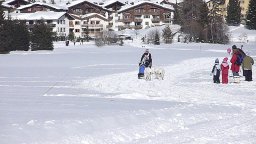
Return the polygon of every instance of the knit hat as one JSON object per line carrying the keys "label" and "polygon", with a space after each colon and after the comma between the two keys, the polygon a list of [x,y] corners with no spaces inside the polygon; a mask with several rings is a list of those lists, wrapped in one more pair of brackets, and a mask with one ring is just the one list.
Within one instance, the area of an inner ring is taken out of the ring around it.
{"label": "knit hat", "polygon": [[234,45],[233,44],[232,49],[237,49],[237,47],[238,46]]}
{"label": "knit hat", "polygon": [[225,61],[225,64],[228,60],[228,58],[226,56],[223,60],[224,63]]}
{"label": "knit hat", "polygon": [[148,53],[149,51],[149,49],[146,49],[145,52]]}
{"label": "knit hat", "polygon": [[219,59],[218,58],[215,60],[215,64],[218,64],[219,63]]}

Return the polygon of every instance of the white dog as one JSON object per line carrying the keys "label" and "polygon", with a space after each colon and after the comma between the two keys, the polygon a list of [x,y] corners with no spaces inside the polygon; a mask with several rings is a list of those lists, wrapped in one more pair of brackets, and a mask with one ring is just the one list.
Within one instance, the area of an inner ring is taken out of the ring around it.
{"label": "white dog", "polygon": [[164,79],[165,71],[163,68],[154,68],[154,72],[156,80],[157,79],[162,79],[163,80]]}
{"label": "white dog", "polygon": [[144,74],[144,79],[150,81],[152,78],[152,73],[153,75],[151,68],[147,67],[146,69],[145,67]]}

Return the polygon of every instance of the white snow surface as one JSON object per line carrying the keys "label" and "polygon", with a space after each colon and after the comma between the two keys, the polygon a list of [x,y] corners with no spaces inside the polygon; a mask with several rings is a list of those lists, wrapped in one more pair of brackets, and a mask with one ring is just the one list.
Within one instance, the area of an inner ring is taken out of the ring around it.
{"label": "white snow surface", "polygon": [[[162,44],[158,46],[152,45],[141,44],[140,35],[137,39],[124,41],[124,46],[112,46],[96,47],[93,42],[67,46],[62,42],[54,43],[55,51],[32,51],[24,52],[18,51],[5,55],[0,55],[0,139],[0,144],[207,144],[256,144],[256,81],[246,82],[242,76],[240,84],[232,83],[232,77],[229,78],[230,84],[213,84],[210,74],[215,58],[222,60],[225,56],[230,57],[225,50],[235,44],[240,47],[241,43],[233,43],[226,45],[211,44],[181,43],[174,43],[170,45]],[[162,67],[166,72],[164,80],[153,79],[149,81],[137,78],[139,60],[146,47],[150,49],[153,59],[153,67]],[[249,52],[254,59],[256,58],[255,42],[242,43],[244,51]],[[255,81],[256,69],[253,65],[253,77]]]}

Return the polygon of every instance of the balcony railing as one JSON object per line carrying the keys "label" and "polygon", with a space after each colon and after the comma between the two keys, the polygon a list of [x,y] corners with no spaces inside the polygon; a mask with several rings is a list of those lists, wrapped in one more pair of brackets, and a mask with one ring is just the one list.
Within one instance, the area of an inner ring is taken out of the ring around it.
{"label": "balcony railing", "polygon": [[130,19],[121,19],[118,21],[123,22],[132,22],[134,20]]}
{"label": "balcony railing", "polygon": [[140,18],[136,18],[135,17],[134,22],[142,22],[142,19]]}
{"label": "balcony railing", "polygon": [[103,26],[103,24],[84,24],[80,26],[85,27],[89,26],[87,27],[91,28],[102,28]]}
{"label": "balcony railing", "polygon": [[160,18],[154,18],[150,20],[154,23],[159,23],[160,22]]}

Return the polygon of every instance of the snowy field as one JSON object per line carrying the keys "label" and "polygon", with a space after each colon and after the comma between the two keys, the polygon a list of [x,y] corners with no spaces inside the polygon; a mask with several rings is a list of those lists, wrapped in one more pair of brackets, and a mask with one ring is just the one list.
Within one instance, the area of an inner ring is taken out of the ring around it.
{"label": "snowy field", "polygon": [[[163,67],[166,73],[164,80],[153,79],[152,81],[138,80],[137,77],[139,60],[145,49],[141,47],[140,40],[132,41],[126,41],[124,46],[115,46],[95,47],[93,43],[66,47],[63,42],[55,43],[55,51],[25,52],[13,52],[7,55],[0,55],[0,144],[207,144],[256,144],[256,69],[253,65],[253,82],[246,82],[242,76],[240,84],[230,83],[226,85],[220,84],[213,84],[210,74],[215,58],[222,60],[225,56],[230,58],[225,50],[234,44],[226,45],[202,44],[191,44],[175,43],[171,45],[144,45],[151,50],[153,61],[153,67]],[[236,43],[239,48],[243,43],[245,52],[250,52],[252,57],[256,59],[256,42]]]}

